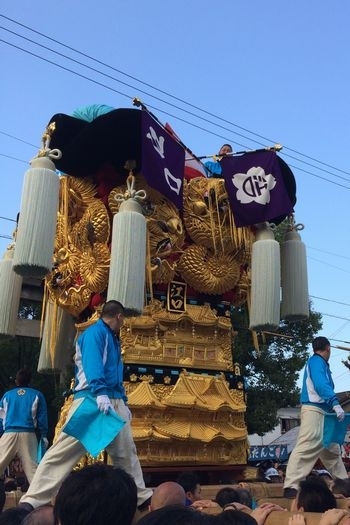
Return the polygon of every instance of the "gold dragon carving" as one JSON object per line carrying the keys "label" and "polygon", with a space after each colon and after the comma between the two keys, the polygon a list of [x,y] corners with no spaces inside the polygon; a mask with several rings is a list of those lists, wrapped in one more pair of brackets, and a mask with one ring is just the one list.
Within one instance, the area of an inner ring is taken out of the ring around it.
{"label": "gold dragon carving", "polygon": [[[147,224],[147,263],[146,272],[148,289],[152,290],[153,285],[168,283],[176,278],[180,278],[198,292],[217,295],[234,290],[233,304],[239,305],[245,302],[250,284],[248,266],[254,234],[250,228],[236,228],[228,202],[228,197],[222,180],[199,178],[184,182],[184,201],[183,218],[172,203],[157,191],[149,187],[142,175],[138,174],[136,178],[136,190],[144,189],[147,197],[142,205]],[[118,213],[119,204],[115,196],[126,191],[126,185],[117,186],[108,194],[108,206],[97,197],[95,185],[90,180],[67,176],[60,176],[60,203],[57,221],[53,270],[44,278],[49,298],[77,318],[89,306],[92,295],[104,293],[108,284],[110,252],[111,215]]]}

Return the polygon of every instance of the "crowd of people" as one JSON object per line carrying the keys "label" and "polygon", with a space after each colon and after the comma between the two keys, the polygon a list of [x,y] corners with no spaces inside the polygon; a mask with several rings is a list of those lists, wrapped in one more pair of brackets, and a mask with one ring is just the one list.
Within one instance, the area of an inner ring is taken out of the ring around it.
{"label": "crowd of people", "polygon": [[[3,510],[5,502],[5,483],[0,483],[0,525],[94,525],[98,524],[143,525],[263,525],[271,513],[285,510],[285,501],[256,504],[248,485],[222,486],[213,499],[202,499],[200,480],[194,472],[183,472],[176,481],[168,480],[153,489],[146,487],[131,430],[131,416],[123,383],[123,367],[119,338],[119,332],[125,316],[123,304],[113,300],[104,303],[100,319],[84,331],[76,340],[74,398],[64,426],[55,442],[40,459],[37,455],[38,439],[47,445],[47,417],[45,401],[41,393],[29,386],[30,374],[24,368],[17,373],[15,387],[4,394],[0,404],[0,420],[4,429],[0,441],[0,469],[4,469],[15,453],[20,457],[30,484],[16,507]],[[290,517],[288,525],[305,525],[304,512],[317,512],[321,514],[319,525],[335,525],[341,521],[342,525],[350,525],[350,512],[337,507],[337,499],[350,497],[350,481],[340,456],[340,447],[333,442],[328,448],[323,444],[322,436],[325,413],[334,411],[339,422],[344,419],[344,412],[335,393],[328,362],[330,355],[330,342],[324,337],[317,337],[313,342],[313,354],[306,364],[301,395],[301,427],[297,443],[289,461],[284,482],[284,497],[294,501],[289,506],[295,513]],[[74,471],[77,462],[86,453],[86,445],[79,432],[101,417],[112,417],[119,423],[105,448],[113,464],[96,463]],[[262,481],[269,483],[282,481],[282,476],[274,465],[266,464],[261,476]],[[319,457],[330,473],[328,480],[310,473]]]}
{"label": "crowd of people", "polygon": [[[137,506],[138,501],[137,496],[138,488],[133,477],[123,469],[103,463],[95,463],[71,472],[62,483],[53,501],[32,510],[23,506],[19,506],[3,510],[0,514],[0,525],[94,525],[98,524],[143,525],[264,525],[271,513],[286,511],[286,499],[281,497],[281,505],[276,504],[276,500],[255,505],[247,483],[225,486],[219,489],[213,499],[201,499],[201,486],[196,473],[188,472],[181,474],[176,481],[165,481],[153,489],[148,508],[140,511]],[[319,525],[350,525],[350,511],[337,507],[337,499],[350,497],[350,479],[338,479],[326,481],[324,477],[311,475],[301,482],[296,496],[292,501],[289,510],[294,511],[288,519],[288,525],[307,525],[305,512],[319,513]],[[0,491],[0,511],[5,501],[5,490]]]}

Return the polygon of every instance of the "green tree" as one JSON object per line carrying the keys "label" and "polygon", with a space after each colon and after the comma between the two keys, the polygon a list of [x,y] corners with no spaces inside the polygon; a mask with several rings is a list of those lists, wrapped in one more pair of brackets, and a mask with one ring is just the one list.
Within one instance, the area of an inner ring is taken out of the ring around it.
{"label": "green tree", "polygon": [[248,316],[245,308],[237,309],[232,314],[233,328],[238,332],[233,341],[233,360],[241,366],[241,372],[245,379],[247,408],[246,421],[249,434],[255,433],[262,435],[274,428],[278,422],[277,411],[280,407],[297,406],[299,399],[299,391],[297,384],[299,373],[306,361],[309,354],[309,346],[315,336],[322,327],[321,314],[313,311],[310,304],[310,316],[306,320],[292,323],[282,322],[278,331],[279,336],[266,333],[257,334],[258,350],[254,347],[253,334],[248,328]]}

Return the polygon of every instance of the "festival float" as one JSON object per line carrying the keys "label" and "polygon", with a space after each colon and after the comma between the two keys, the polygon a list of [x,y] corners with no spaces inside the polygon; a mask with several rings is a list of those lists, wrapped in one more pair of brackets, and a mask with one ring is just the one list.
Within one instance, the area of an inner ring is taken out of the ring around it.
{"label": "festival float", "polygon": [[[127,315],[121,334],[126,390],[133,415],[132,431],[143,468],[222,468],[247,464],[248,441],[244,415],[246,410],[244,380],[234,359],[234,333],[231,322],[231,311],[247,304],[252,332],[277,329],[281,313],[281,286],[283,318],[297,320],[308,316],[307,280],[304,247],[294,222],[293,208],[296,201],[295,180],[289,167],[277,154],[279,146],[212,159],[220,164],[221,177],[209,177],[202,162],[176,135],[169,125],[164,125],[136,98],[132,109],[95,105],[76,110],[72,115],[58,113],[50,119],[42,139],[42,147],[25,176],[15,245],[1,263],[7,270],[0,273],[0,288],[10,283],[27,276],[44,280],[44,314],[38,371],[62,371],[71,360],[75,335],[97,320],[102,304],[109,299],[119,300],[126,307]],[[289,225],[281,251],[271,224],[278,224],[289,216]],[[0,333],[13,330],[8,314],[0,327]],[[62,428],[69,398],[62,410],[57,429]]]}

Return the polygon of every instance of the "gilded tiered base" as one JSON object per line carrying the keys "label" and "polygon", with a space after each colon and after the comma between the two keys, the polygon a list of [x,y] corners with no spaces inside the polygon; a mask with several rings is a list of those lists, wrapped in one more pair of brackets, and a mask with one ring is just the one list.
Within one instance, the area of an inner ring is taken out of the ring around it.
{"label": "gilded tiered base", "polygon": [[[238,365],[232,363],[232,332],[230,320],[215,313],[209,306],[187,304],[185,312],[168,312],[159,301],[152,301],[145,309],[142,316],[126,319],[121,335],[125,372],[125,385],[129,405],[133,414],[132,425],[133,435],[142,466],[211,465],[246,465],[248,444],[244,415],[246,409],[243,382]],[[67,399],[56,430],[62,428],[71,399]],[[87,322],[77,327],[80,332],[92,323]],[[91,322],[97,320],[95,315]]]}

